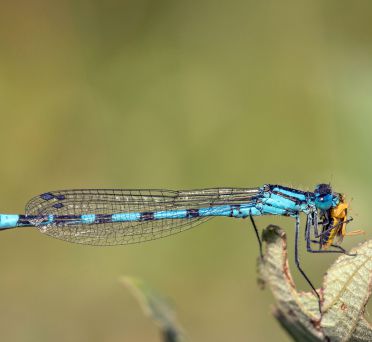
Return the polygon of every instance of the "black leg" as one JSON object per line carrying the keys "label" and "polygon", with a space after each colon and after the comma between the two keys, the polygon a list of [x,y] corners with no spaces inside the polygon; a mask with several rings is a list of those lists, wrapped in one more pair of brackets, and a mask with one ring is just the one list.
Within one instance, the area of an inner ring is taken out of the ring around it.
{"label": "black leg", "polygon": [[318,234],[318,227],[319,223],[318,218],[318,213],[316,210],[313,214],[313,221],[314,233],[316,237]]}
{"label": "black leg", "polygon": [[314,222],[313,216],[310,215],[312,214],[308,214],[307,217],[306,223],[305,227],[304,236],[305,241],[307,241],[308,232],[310,227],[311,223],[310,221]]}
{"label": "black leg", "polygon": [[[342,247],[336,244],[331,244],[331,246],[338,249],[339,250],[319,250],[321,251],[307,250],[311,253],[341,253],[350,256],[355,256],[358,254],[354,253],[350,253]],[[311,240],[311,242],[316,244],[320,244],[321,243],[317,240]]]}
{"label": "black leg", "polygon": [[[316,253],[320,254],[329,253],[336,253],[347,254],[345,250],[342,247],[338,246],[336,246],[342,248],[342,250],[313,250],[310,245],[309,249],[308,247],[307,250],[307,251],[311,253]],[[314,242],[317,240],[312,240],[312,242]],[[317,243],[319,243],[318,240]],[[336,247],[335,245],[334,247]]]}
{"label": "black leg", "polygon": [[[317,250],[313,250],[310,243],[314,243],[319,244],[320,247],[322,245],[321,241],[311,239],[310,224],[311,224],[309,216],[308,217],[306,224],[306,238],[305,236],[307,251],[311,253],[341,253],[345,254],[347,252],[341,246],[335,245],[331,245],[334,247],[340,249],[338,250],[320,250],[322,249]],[[316,231],[315,225],[314,223],[314,233],[316,237],[321,236],[324,232],[321,234],[316,234],[315,229]],[[331,228],[326,230],[327,231],[334,228],[332,226]]]}
{"label": "black leg", "polygon": [[[312,224],[314,231],[314,235],[317,236],[319,235],[318,230],[319,222],[320,224],[318,217],[318,211],[316,210],[313,214],[313,220]],[[309,243],[311,232],[309,231],[309,233],[307,237],[305,238],[307,242],[307,248],[308,250]],[[319,245],[319,249],[320,251],[322,245],[320,242]],[[309,225],[309,230],[310,230],[311,225]]]}
{"label": "black leg", "polygon": [[298,254],[298,245],[300,230],[300,215],[296,216],[296,222],[295,241],[295,262],[298,269],[302,275],[308,283],[315,293],[320,300],[319,295],[314,286],[304,271],[301,267],[300,262],[300,258]]}
{"label": "black leg", "polygon": [[332,230],[337,226],[332,226],[326,229],[327,230],[320,232],[322,233],[315,232],[315,228],[314,231],[314,237],[316,238],[320,238],[331,231]]}
{"label": "black leg", "polygon": [[351,218],[343,222],[340,222],[335,225],[330,227],[326,230],[318,234],[319,233],[315,232],[315,227],[314,230],[315,235],[314,235],[316,238],[321,237],[329,232],[335,228],[336,228],[341,225],[344,224],[346,224],[354,220],[352,219],[354,218]]}
{"label": "black leg", "polygon": [[262,243],[262,241],[261,241],[257,227],[253,218],[251,214],[250,217],[249,215],[252,224],[254,228],[255,232],[259,245],[259,250],[261,259],[263,258]]}
{"label": "black leg", "polygon": [[311,233],[310,228],[313,223],[314,227],[315,227],[314,215],[313,217],[312,217],[309,215],[307,215],[307,217],[305,229],[305,238],[307,250],[309,250],[310,247],[311,249]]}
{"label": "black leg", "polygon": [[[331,248],[332,247],[339,249],[342,253],[347,254],[347,251],[342,247],[336,244],[331,244]],[[311,242],[317,244],[322,244],[317,240],[311,240]]]}
{"label": "black leg", "polygon": [[[300,265],[300,262],[298,250],[299,236],[300,224],[300,220],[299,216],[300,215],[296,216],[295,235],[295,262],[298,269],[304,278],[310,286],[317,297],[318,298],[319,306],[319,310],[321,311],[320,301],[320,297],[314,286],[306,274],[302,269]],[[309,216],[307,221],[307,225],[309,221]],[[308,230],[308,235],[309,233],[309,228]]]}
{"label": "black leg", "polygon": [[322,211],[323,216],[322,217],[323,221],[317,223],[320,224],[323,226],[325,226],[329,225],[330,221],[329,215],[328,211]]}
{"label": "black leg", "polygon": [[322,216],[322,220],[324,221],[319,222],[318,217],[318,211],[316,210],[314,214],[316,218],[314,225],[314,236],[315,238],[319,238],[320,243],[319,244],[319,250],[321,250],[322,244],[322,236],[323,236],[318,230],[319,225],[320,223],[323,227],[329,225],[329,218],[328,211],[322,211],[323,215]]}

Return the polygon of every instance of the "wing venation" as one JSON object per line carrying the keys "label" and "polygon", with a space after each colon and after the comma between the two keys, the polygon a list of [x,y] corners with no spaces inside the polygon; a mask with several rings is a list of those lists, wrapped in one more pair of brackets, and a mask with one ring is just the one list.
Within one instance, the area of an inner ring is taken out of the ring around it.
{"label": "wing venation", "polygon": [[26,215],[54,215],[67,218],[45,225],[34,223],[43,233],[66,241],[94,245],[112,245],[133,243],[151,240],[177,233],[195,226],[211,218],[212,217],[194,217],[178,219],[120,222],[109,222],[86,224],[71,224],[70,216],[77,216],[85,214],[98,214],[107,215],[120,213],[147,212],[152,212],[168,210],[192,209],[204,208],[220,204],[239,204],[246,203],[259,194],[259,189],[219,188],[209,189],[180,191],[151,189],[141,190],[129,190],[93,189],[52,191],[33,198],[26,204]]}

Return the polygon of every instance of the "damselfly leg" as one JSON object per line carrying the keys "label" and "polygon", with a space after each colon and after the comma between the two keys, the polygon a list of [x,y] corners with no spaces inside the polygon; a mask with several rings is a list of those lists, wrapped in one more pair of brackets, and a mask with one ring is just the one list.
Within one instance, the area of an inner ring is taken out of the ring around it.
{"label": "damselfly leg", "polygon": [[[299,251],[299,239],[300,223],[300,219],[299,215],[296,216],[295,233],[295,263],[299,271],[310,286],[317,297],[319,302],[319,311],[320,309],[320,297],[314,286],[302,268],[300,264]],[[307,222],[307,226],[309,221],[310,219],[308,214]]]}
{"label": "damselfly leg", "polygon": [[255,232],[259,245],[259,249],[261,260],[263,257],[262,242],[255,222],[252,215],[249,215],[251,222],[254,228]]}
{"label": "damselfly leg", "polygon": [[[331,247],[333,247],[337,249],[339,249],[339,251],[330,251],[332,254],[332,252],[337,253],[339,252],[347,255],[354,256],[357,254],[349,254],[347,250],[346,250],[342,247],[339,245],[335,244],[331,244]],[[311,243],[322,245],[321,244],[318,240],[311,240]],[[312,252],[311,250],[310,252]]]}
{"label": "damselfly leg", "polygon": [[342,249],[340,250],[320,250],[322,249],[316,250],[312,249],[311,243],[315,243],[320,245],[321,247],[321,241],[317,240],[312,240],[311,237],[311,226],[313,226],[315,231],[315,229],[317,216],[316,216],[312,219],[310,215],[308,215],[306,223],[306,229],[305,227],[306,234],[305,238],[306,242],[306,248],[308,252],[313,253],[338,253],[347,254],[346,249],[345,251],[342,247],[335,245],[331,245],[334,247]]}
{"label": "damselfly leg", "polygon": [[[323,244],[322,238],[328,234],[333,230],[338,228],[340,225],[350,223],[353,219],[353,217],[343,222],[340,222],[335,225],[332,225],[325,230],[319,233],[318,228],[319,224],[326,226],[330,224],[330,221],[327,215],[324,215],[323,221],[318,222],[318,216],[316,211],[312,215],[308,215],[308,219],[306,225],[305,232],[305,238],[307,246],[307,251],[311,253],[340,253],[345,254],[350,256],[354,256],[357,254],[351,254],[342,247],[336,244],[330,244],[330,246],[336,248],[336,250],[325,250],[320,248],[324,245]],[[319,245],[319,249],[317,250],[312,249],[311,244],[312,243]],[[319,240],[311,239],[311,226],[314,230],[314,237]]]}

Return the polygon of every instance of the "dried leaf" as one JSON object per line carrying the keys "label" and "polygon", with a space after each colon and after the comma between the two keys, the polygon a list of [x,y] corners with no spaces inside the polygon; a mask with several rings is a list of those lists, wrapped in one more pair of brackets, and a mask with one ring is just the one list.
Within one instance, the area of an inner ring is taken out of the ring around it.
{"label": "dried leaf", "polygon": [[323,292],[322,315],[321,325],[326,336],[330,337],[332,341],[354,341],[354,332],[358,326],[358,341],[372,341],[372,328],[363,316],[366,305],[371,294],[372,278],[372,239],[355,248],[350,251],[351,254],[357,253],[356,256],[341,255],[328,271],[324,279]]}
{"label": "dried leaf", "polygon": [[273,313],[281,324],[296,341],[372,341],[372,327],[364,317],[365,306],[371,294],[372,284],[372,240],[364,243],[350,252],[358,254],[354,256],[342,255],[329,269],[324,281],[323,289],[319,291],[322,298],[322,315],[319,311],[317,298],[310,292],[297,292],[288,265],[285,232],[278,227],[270,226],[264,230],[263,239],[266,243],[266,252],[263,260],[259,259],[259,280],[261,284],[268,284],[276,299],[277,303]]}

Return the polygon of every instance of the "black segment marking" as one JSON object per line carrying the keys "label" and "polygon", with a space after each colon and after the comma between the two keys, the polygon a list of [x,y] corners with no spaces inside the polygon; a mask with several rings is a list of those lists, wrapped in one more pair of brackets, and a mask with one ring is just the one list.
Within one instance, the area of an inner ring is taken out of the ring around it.
{"label": "black segment marking", "polygon": [[234,214],[234,210],[238,210],[239,214],[240,214],[241,205],[231,205],[230,208],[231,206],[230,211],[230,217],[234,217],[235,216]]}
{"label": "black segment marking", "polygon": [[97,214],[95,217],[95,223],[107,223],[112,221],[112,214]]}
{"label": "black segment marking", "polygon": [[298,190],[300,189],[295,189],[288,187],[278,185],[278,187],[284,190],[285,190],[299,194],[304,194],[302,195],[306,194],[306,191]]}
{"label": "black segment marking", "polygon": [[307,196],[307,195],[311,194],[313,194],[308,192],[296,189],[291,188],[289,187],[278,185],[274,185],[270,184],[269,186],[268,184],[269,190],[273,190],[275,188],[279,188],[279,189],[295,193]]}
{"label": "black segment marking", "polygon": [[53,225],[59,226],[63,226],[72,225],[76,224],[76,221],[62,220],[61,220],[57,218],[53,220]]}
{"label": "black segment marking", "polygon": [[147,221],[154,220],[154,212],[143,212],[142,214],[141,212],[140,219],[142,221]]}
{"label": "black segment marking", "polygon": [[55,197],[59,200],[61,201],[65,199],[65,195],[56,195]]}
{"label": "black segment marking", "polygon": [[53,207],[58,209],[63,207],[64,205],[61,203],[57,203],[53,205]]}
{"label": "black segment marking", "polygon": [[302,203],[302,201],[297,198],[291,196],[286,194],[284,194],[278,191],[272,191],[273,194],[280,196],[293,202],[297,205]]}
{"label": "black segment marking", "polygon": [[56,197],[51,193],[45,193],[41,195],[40,194],[40,198],[42,198],[44,200],[48,201]]}
{"label": "black segment marking", "polygon": [[199,210],[197,209],[187,209],[186,212],[186,218],[192,218],[199,217],[200,215]]}
{"label": "black segment marking", "polygon": [[28,225],[32,226],[35,225],[35,221],[34,223],[30,221],[36,220],[41,223],[50,221],[49,220],[49,217],[47,216],[27,215],[20,215],[17,224],[22,225]]}
{"label": "black segment marking", "polygon": [[54,217],[56,218],[54,219],[59,220],[77,220],[81,219],[81,215],[59,215]]}
{"label": "black segment marking", "polygon": [[23,220],[27,221],[40,218],[40,216],[36,215],[20,215],[19,218],[19,220]]}

